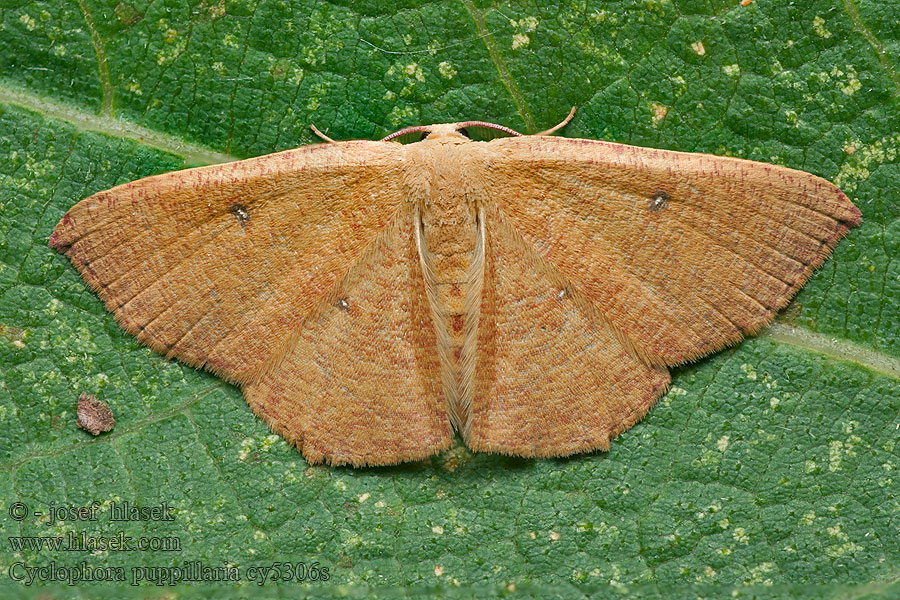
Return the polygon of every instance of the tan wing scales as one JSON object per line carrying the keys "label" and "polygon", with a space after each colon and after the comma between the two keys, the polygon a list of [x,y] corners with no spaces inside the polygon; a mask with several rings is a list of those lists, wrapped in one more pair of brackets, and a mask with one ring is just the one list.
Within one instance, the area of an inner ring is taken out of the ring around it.
{"label": "tan wing scales", "polygon": [[328,301],[298,331],[283,359],[256,381],[243,385],[248,404],[277,432],[299,447],[308,461],[359,466],[389,464],[426,457],[450,445],[452,430],[441,385],[436,340],[414,237],[411,207],[404,207],[396,220],[364,258],[342,282]]}
{"label": "tan wing scales", "polygon": [[475,376],[475,392],[463,432],[464,440],[474,450],[530,456],[561,456],[600,448],[608,450],[610,440],[642,418],[666,389],[670,379],[666,368],[648,366],[628,352],[612,328],[598,316],[575,288],[537,255],[533,249],[494,211],[488,210],[486,228],[486,265],[478,333],[479,353]]}
{"label": "tan wing scales", "polygon": [[814,175],[782,167],[745,160],[641,148],[588,140],[531,136],[495,140],[486,174],[488,189],[505,190],[497,202],[513,227],[582,292],[612,324],[624,333],[644,359],[659,364],[673,365],[694,359],[734,343],[768,324],[830,253],[831,249],[860,219],[860,213],[837,187]]}
{"label": "tan wing scales", "polygon": [[402,157],[398,144],[347,142],[312,146],[254,159],[164,174],[121,185],[83,200],[69,211],[52,234],[49,244],[65,252],[126,331],[157,351],[195,366],[204,366],[232,380],[249,381],[363,253],[401,205],[404,198],[395,174]]}

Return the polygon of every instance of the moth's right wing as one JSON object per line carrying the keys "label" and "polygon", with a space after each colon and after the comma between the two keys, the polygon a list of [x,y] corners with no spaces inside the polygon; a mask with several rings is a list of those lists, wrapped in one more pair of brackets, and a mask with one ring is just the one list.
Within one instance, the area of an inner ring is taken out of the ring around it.
{"label": "moth's right wing", "polygon": [[249,160],[168,173],[121,185],[82,200],[65,215],[50,238],[50,245],[65,253],[104,302],[124,329],[155,350],[195,366],[203,366],[235,382],[254,380],[310,314],[333,294],[336,285],[404,205],[399,172],[404,156],[400,144],[360,141],[310,146]]}
{"label": "moth's right wing", "polygon": [[543,260],[525,240],[490,206],[483,212],[485,237],[485,270],[478,328],[478,356],[474,379],[474,392],[462,431],[466,444],[474,450],[528,456],[561,456],[598,449],[609,449],[609,441],[641,419],[667,388],[670,378],[666,368],[649,366],[634,356],[618,333],[554,267]]}
{"label": "moth's right wing", "polygon": [[452,429],[442,389],[437,344],[414,235],[414,211],[404,206],[391,224],[339,284],[335,300],[322,306],[291,339],[282,360],[268,368],[259,380],[244,384],[243,392],[250,406],[277,432],[299,448],[308,461],[359,466],[383,465],[424,458],[451,445]]}

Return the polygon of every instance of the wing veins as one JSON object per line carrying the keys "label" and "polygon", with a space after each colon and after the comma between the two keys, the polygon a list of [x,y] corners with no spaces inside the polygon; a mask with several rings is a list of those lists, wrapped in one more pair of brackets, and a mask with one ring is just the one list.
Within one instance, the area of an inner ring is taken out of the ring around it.
{"label": "wing veins", "polygon": [[[176,269],[180,267],[187,261],[194,257],[197,253],[206,248],[209,243],[217,239],[230,228],[226,225],[211,238],[201,245],[195,250],[189,254],[180,258],[174,265],[158,276],[154,282],[149,286],[140,291],[123,304],[121,309],[124,313],[125,308],[140,296],[149,291],[158,285],[164,277],[166,277]],[[148,323],[143,326],[145,327],[154,321],[159,317],[160,312]],[[122,278],[120,277],[115,280],[117,281]]]}
{"label": "wing veins", "polygon": [[[624,260],[620,261],[624,271],[639,283],[639,289],[651,288],[659,292],[655,295],[663,301],[662,306],[670,309],[673,305],[685,308],[687,312],[701,319],[712,330],[717,330],[716,325],[708,320],[706,315],[681,302],[675,293],[662,288],[651,279],[647,280],[643,279],[640,274],[627,267],[635,261]],[[606,249],[611,249],[619,256],[624,258],[626,254],[616,246],[610,240],[603,232],[603,228],[597,228],[597,233],[605,242]],[[670,257],[671,262],[677,264],[682,273],[688,274],[684,267],[686,263],[682,263],[677,257]],[[697,299],[715,312],[720,313],[713,305],[702,296],[698,296]],[[734,327],[737,327],[726,315],[720,315]],[[739,327],[736,331],[740,331]]]}
{"label": "wing veins", "polygon": [[[693,231],[698,235],[702,237],[706,237],[714,246],[727,252],[740,259],[743,263],[756,270],[787,286],[789,290],[795,288],[796,284],[788,282],[775,274],[771,273],[761,266],[749,260],[723,244],[721,239],[715,238],[708,232],[695,227],[688,221],[683,220],[673,211],[672,216],[684,227]],[[733,287],[743,293],[743,291],[740,286],[736,285],[730,276],[728,280]],[[758,304],[768,311],[769,309],[757,299],[745,293],[748,297],[750,297]],[[798,261],[794,261],[801,265],[808,266]]]}
{"label": "wing veins", "polygon": [[[386,245],[386,239],[397,229],[405,207],[401,205],[390,217],[387,225],[378,229],[370,242],[363,247],[356,261],[352,263],[345,273],[336,279],[327,292],[320,297],[313,307],[297,324],[294,328],[270,355],[259,367],[242,379],[245,382],[256,382],[268,372],[277,368],[282,359],[292,351],[299,341],[300,335],[310,321],[319,317],[339,296],[340,292],[349,290],[352,286],[353,278],[358,276],[358,271],[365,265],[371,263],[376,255]],[[233,329],[215,343],[207,356],[212,356],[219,347],[237,332]]]}
{"label": "wing veins", "polygon": [[[742,230],[741,234],[747,236],[789,260],[803,266],[808,266],[809,262],[800,258],[787,253],[787,249],[779,249],[763,238],[756,235],[754,229]],[[760,210],[757,214],[760,218],[775,225],[774,230],[778,230],[785,229],[803,236],[814,242],[817,247],[823,245],[823,240],[791,227],[786,221],[778,221],[768,216]],[[692,204],[691,206],[711,216],[715,219],[717,213],[705,208],[699,204]],[[833,223],[841,224],[841,221],[830,217]],[[785,237],[783,234],[778,241],[784,241]],[[719,223],[723,223],[717,219]]]}
{"label": "wing veins", "polygon": [[[676,155],[701,161],[705,165],[711,162],[710,156],[717,162],[724,164],[737,165],[744,163],[750,163],[751,167],[760,164],[752,160],[730,157],[715,156],[694,153],[633,146],[600,140],[577,139],[579,144],[601,146],[618,154],[623,146],[628,150],[637,150],[644,154],[641,165],[642,169],[651,170],[650,163],[644,159],[648,156],[660,161],[670,161],[669,155]],[[550,152],[559,152],[566,142],[571,142],[574,138],[554,137],[547,137],[531,140],[526,137],[520,139],[529,141],[529,147],[534,148],[531,144],[536,142],[539,151]],[[792,188],[798,188],[797,182],[811,174],[775,165],[778,169],[778,178]],[[790,206],[798,206],[833,220],[844,222],[831,214],[812,205],[799,202],[790,202]],[[534,160],[531,164],[536,164],[543,161],[554,162],[565,165],[569,159],[555,155],[550,155]],[[623,166],[621,162],[613,162],[613,166]],[[503,141],[521,138],[499,138]],[[788,203],[786,200],[773,196],[777,200]],[[810,193],[810,197],[821,198]],[[798,178],[795,172],[802,175]]]}
{"label": "wing veins", "polygon": [[[154,282],[147,287],[139,290],[122,303],[123,307],[158,283],[161,279],[180,266],[184,262],[190,259],[210,242],[215,240],[228,230],[228,223],[223,221],[223,226],[218,231],[211,226],[209,231],[203,232],[203,236],[207,238],[191,253],[180,257],[177,262],[161,274],[154,276]],[[177,242],[186,238],[192,233],[198,230],[188,230],[183,234],[169,237],[164,244],[157,245],[153,255],[129,267],[103,287],[110,288],[137,269],[151,263],[162,255],[163,250],[170,248]],[[207,222],[215,225],[215,220],[211,220]]]}

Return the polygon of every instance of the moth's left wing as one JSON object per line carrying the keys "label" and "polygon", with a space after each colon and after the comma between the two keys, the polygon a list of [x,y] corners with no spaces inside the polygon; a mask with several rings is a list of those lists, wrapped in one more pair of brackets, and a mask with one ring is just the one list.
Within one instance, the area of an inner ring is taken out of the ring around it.
{"label": "moth's left wing", "polygon": [[836,186],[814,175],[778,166],[732,158],[649,149],[597,141],[540,136],[497,139],[488,144],[485,189],[502,191],[491,196],[499,211],[545,261],[554,266],[633,346],[642,359],[653,364],[676,365],[719,350],[768,324],[831,252],[836,243],[860,220],[860,212]]}

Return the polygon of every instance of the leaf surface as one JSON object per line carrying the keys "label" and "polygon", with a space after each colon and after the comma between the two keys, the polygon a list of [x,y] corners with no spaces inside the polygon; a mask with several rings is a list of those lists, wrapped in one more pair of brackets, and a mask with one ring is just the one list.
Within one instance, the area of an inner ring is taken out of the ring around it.
{"label": "leaf surface", "polygon": [[[239,566],[244,582],[234,597],[290,594],[381,596],[398,583],[447,596],[587,596],[613,590],[623,597],[811,597],[896,597],[900,566],[900,158],[900,7],[889,0],[802,1],[677,0],[515,4],[399,2],[14,0],[0,10],[0,445],[0,568],[4,594],[32,597],[39,589],[9,579],[12,564],[118,566],[179,566],[188,561]],[[424,463],[395,468],[360,470],[312,467],[253,416],[236,387],[152,353],[122,331],[64,257],[47,248],[47,238],[67,208],[91,193],[153,173],[311,144],[310,122],[337,139],[377,138],[406,125],[481,118],[532,133],[556,124],[573,104],[580,108],[565,135],[763,160],[816,173],[843,187],[865,218],[766,334],[673,373],[672,389],[646,418],[604,452],[562,460],[524,460],[470,453],[460,445]],[[179,537],[181,551],[87,553],[13,548],[7,537],[69,534]],[[329,582],[248,582],[246,569],[277,560],[328,566]],[[111,404],[117,427],[97,439],[74,427],[76,399],[85,391]],[[6,511],[16,501],[34,509],[97,502],[103,506],[98,522],[14,519]],[[147,507],[165,501],[175,509],[175,521],[108,522],[108,506],[125,501]],[[56,581],[59,598],[166,594],[166,588],[126,589],[98,583],[76,590]],[[224,597],[220,588],[205,584],[179,590],[186,597]]]}

